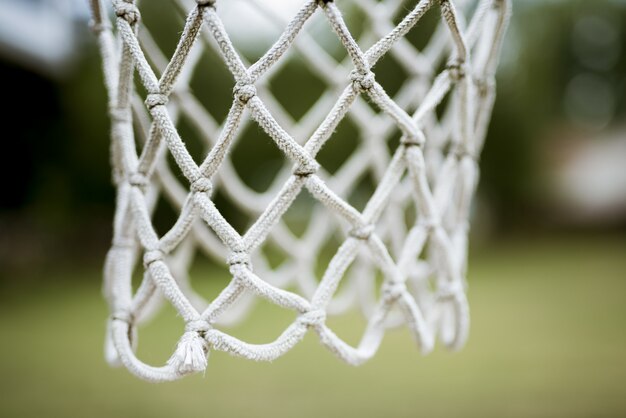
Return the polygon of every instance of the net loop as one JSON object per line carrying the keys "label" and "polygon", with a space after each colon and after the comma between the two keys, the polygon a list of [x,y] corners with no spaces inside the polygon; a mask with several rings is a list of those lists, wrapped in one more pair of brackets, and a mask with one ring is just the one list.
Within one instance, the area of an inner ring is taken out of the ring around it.
{"label": "net loop", "polygon": [[355,69],[350,72],[350,77],[356,92],[363,93],[371,89],[375,84],[375,74],[371,71],[363,72]]}
{"label": "net loop", "polygon": [[203,335],[212,328],[209,322],[203,319],[192,320],[187,322],[185,326],[185,332],[197,332],[198,334]]}
{"label": "net loop", "polygon": [[149,250],[145,252],[144,257],[144,265],[147,269],[150,265],[158,261],[162,261],[164,257],[164,253],[160,250],[159,249],[155,249],[153,250]]}
{"label": "net loop", "polygon": [[112,122],[130,122],[131,120],[131,114],[130,109],[126,108],[111,108],[108,113],[110,118]]}
{"label": "net loop", "polygon": [[251,267],[251,261],[250,257],[248,253],[244,251],[234,251],[228,256],[227,262],[231,267],[236,266],[244,266]]}
{"label": "net loop", "polygon": [[364,240],[364,241],[368,240],[371,236],[376,226],[372,224],[368,224],[359,226],[358,226],[350,230],[349,233],[350,236],[359,240]]}
{"label": "net loop", "polygon": [[294,167],[293,173],[295,176],[302,177],[308,177],[316,173],[319,169],[319,164],[313,160],[306,164]]}
{"label": "net loop", "polygon": [[400,142],[403,146],[407,147],[414,146],[421,147],[425,144],[426,140],[424,133],[421,129],[417,128],[411,135],[406,134],[402,136]]}
{"label": "net loop", "polygon": [[440,281],[437,285],[437,296],[438,300],[448,300],[457,298],[464,292],[464,288],[461,282],[457,280],[451,281]]}
{"label": "net loop", "polygon": [[130,175],[128,182],[131,186],[136,187],[143,190],[148,186],[149,182],[148,178],[142,173],[137,172]]}
{"label": "net loop", "polygon": [[383,297],[391,301],[397,300],[399,298],[407,291],[406,284],[400,281],[395,280],[393,281],[388,281],[383,284],[382,289]]}
{"label": "net loop", "polygon": [[451,80],[455,83],[460,82],[466,76],[467,72],[466,64],[457,61],[449,64],[446,68]]}
{"label": "net loop", "polygon": [[196,193],[200,193],[205,192],[203,193],[211,194],[212,190],[212,183],[209,179],[205,177],[202,177],[198,179],[191,183],[190,188],[192,192]]}
{"label": "net loop", "polygon": [[298,321],[303,324],[309,327],[318,327],[324,324],[326,320],[327,315],[324,309],[315,309],[304,313],[298,316]]}
{"label": "net loop", "polygon": [[234,97],[244,104],[247,104],[249,100],[256,96],[257,92],[256,88],[253,83],[248,83],[238,82],[233,89]]}
{"label": "net loop", "polygon": [[133,324],[135,320],[134,316],[129,310],[125,309],[119,309],[110,315],[110,320],[113,321],[118,321],[131,325]]}
{"label": "net loop", "polygon": [[215,7],[216,0],[196,0],[196,3],[198,7]]}
{"label": "net loop", "polygon": [[151,93],[147,95],[145,102],[145,103],[148,109],[151,110],[156,107],[159,106],[165,106],[168,102],[169,99],[167,95],[160,93]]}
{"label": "net loop", "polygon": [[115,13],[118,17],[120,17],[127,21],[129,24],[133,25],[139,22],[141,18],[141,14],[137,6],[133,3],[131,3],[126,0],[114,0],[113,5],[114,3]]}

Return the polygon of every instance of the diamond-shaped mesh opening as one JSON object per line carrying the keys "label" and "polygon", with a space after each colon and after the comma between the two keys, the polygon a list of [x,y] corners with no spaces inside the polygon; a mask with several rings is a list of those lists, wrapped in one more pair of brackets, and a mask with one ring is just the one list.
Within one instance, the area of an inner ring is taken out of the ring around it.
{"label": "diamond-shaped mesh opening", "polygon": [[143,2],[141,10],[141,18],[142,24],[139,30],[150,35],[161,50],[162,54],[166,57],[170,57],[173,53],[180,39],[180,34],[185,22],[185,17],[184,12],[181,8],[177,7],[170,9],[169,13],[163,13],[163,5],[155,2]]}
{"label": "diamond-shaped mesh opening", "polygon": [[[233,201],[229,195],[222,189],[218,187],[211,200],[214,202],[215,206],[221,215],[235,230],[241,234],[250,226],[251,216]],[[258,210],[259,212],[263,209],[259,206]]]}
{"label": "diamond-shaped mesh opening", "polygon": [[158,235],[162,235],[168,231],[173,226],[180,214],[180,210],[172,204],[173,203],[163,196],[159,196],[152,210],[152,222]]}
{"label": "diamond-shaped mesh opening", "polygon": [[290,255],[285,252],[281,247],[271,240],[267,240],[263,245],[262,248],[256,251],[267,261],[268,267],[273,270],[277,269],[281,266],[283,266],[285,262],[290,260]]}
{"label": "diamond-shaped mesh opening", "polygon": [[331,233],[327,235],[317,252],[318,256],[316,258],[315,266],[314,270],[316,279],[319,280],[322,278],[328,267],[329,263],[345,240],[345,234],[336,227]]}
{"label": "diamond-shaped mesh opening", "polygon": [[284,154],[280,152],[275,143],[255,122],[250,122],[242,131],[231,153],[231,159],[241,179],[253,190],[257,192],[264,192],[272,185],[275,178],[283,167],[285,159]]}
{"label": "diamond-shaped mesh opening", "polygon": [[312,108],[319,98],[326,90],[326,83],[308,69],[308,65],[298,54],[294,54],[294,57],[286,57],[287,63],[282,65],[278,71],[272,74],[271,80],[269,83],[271,91],[275,98],[280,102],[282,106],[295,120],[299,120]]}
{"label": "diamond-shaped mesh opening", "polygon": [[[427,48],[437,30],[444,29],[441,25],[442,19],[438,4],[435,4],[430,10],[426,12],[420,20],[419,24],[412,28],[405,37],[417,50],[422,51]],[[402,7],[398,8],[398,12],[394,17],[394,24],[398,24],[404,18],[405,14],[402,10],[410,10],[416,6],[420,0],[409,0],[402,2]]]}
{"label": "diamond-shaped mesh opening", "polygon": [[296,313],[292,311],[284,309],[259,297],[255,297],[247,316],[254,319],[245,323],[237,324],[229,329],[229,333],[235,337],[253,344],[265,344],[269,343],[278,337],[296,318]]}
{"label": "diamond-shaped mesh opening", "polygon": [[395,96],[403,85],[407,82],[409,75],[403,66],[402,67],[393,56],[389,54],[384,56],[376,65],[375,70],[377,75],[376,79],[383,87],[390,96]]}
{"label": "diamond-shaped mesh opening", "polygon": [[296,198],[282,217],[282,221],[291,233],[296,237],[302,237],[307,231],[311,223],[313,213],[316,211],[324,210],[321,204],[314,199],[309,193],[303,190]]}
{"label": "diamond-shaped mesh opening", "polygon": [[166,362],[171,352],[180,336],[181,319],[176,313],[175,309],[170,304],[166,304],[147,322],[138,327],[139,336],[137,344],[137,355],[149,362],[157,364],[162,364]]}
{"label": "diamond-shaped mesh opening", "polygon": [[223,123],[232,103],[232,92],[234,85],[233,77],[224,64],[220,56],[213,48],[201,39],[199,43],[204,47],[201,55],[196,64],[196,69],[192,78],[189,84],[189,89],[195,98],[217,124]]}
{"label": "diamond-shaped mesh opening", "polygon": [[372,196],[375,190],[376,179],[376,175],[369,170],[362,175],[352,188],[347,198],[347,202],[353,206],[356,209],[361,212]]}
{"label": "diamond-shaped mesh opening", "polygon": [[197,163],[201,162],[206,156],[208,152],[210,142],[206,135],[206,133],[202,131],[187,117],[182,113],[177,119],[176,128],[181,137],[185,139],[185,145],[191,156]]}
{"label": "diamond-shaped mesh opening", "polygon": [[[192,289],[207,302],[215,298],[224,287],[230,282],[232,278],[227,266],[222,257],[213,254],[209,255],[202,249],[197,241],[194,243],[195,251],[190,251],[191,255],[188,264],[188,276]],[[218,239],[210,229],[205,229],[206,233],[211,235],[217,243]],[[185,265],[185,255],[180,257],[181,261],[180,265]]]}
{"label": "diamond-shaped mesh opening", "polygon": [[321,166],[331,174],[334,174],[340,170],[357,149],[361,142],[359,130],[353,121],[349,118],[345,118],[339,125],[331,138],[325,145],[318,154],[317,159]]}

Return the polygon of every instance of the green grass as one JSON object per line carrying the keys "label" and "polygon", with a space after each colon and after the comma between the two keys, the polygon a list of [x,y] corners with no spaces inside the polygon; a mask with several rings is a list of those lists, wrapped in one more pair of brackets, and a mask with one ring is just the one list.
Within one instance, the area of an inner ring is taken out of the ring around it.
{"label": "green grass", "polygon": [[[206,376],[193,376],[176,383],[149,384],[135,378],[122,369],[111,369],[104,363],[101,349],[106,310],[99,293],[99,272],[74,272],[71,278],[54,275],[3,287],[0,297],[0,417],[171,417],[176,416],[361,417],[625,417],[626,409],[626,239],[581,239],[504,244],[475,255],[470,263],[470,296],[473,326],[467,347],[459,353],[449,353],[440,347],[427,358],[419,355],[406,331],[389,332],[377,357],[359,369],[344,365],[320,345],[312,333],[289,354],[271,364],[255,363],[212,352]],[[140,331],[140,356],[156,363],[163,361],[173,348],[183,324],[167,309],[154,324]],[[263,304],[235,334],[262,343],[274,338],[290,318]],[[364,323],[352,316],[331,322],[339,334],[355,342]]]}

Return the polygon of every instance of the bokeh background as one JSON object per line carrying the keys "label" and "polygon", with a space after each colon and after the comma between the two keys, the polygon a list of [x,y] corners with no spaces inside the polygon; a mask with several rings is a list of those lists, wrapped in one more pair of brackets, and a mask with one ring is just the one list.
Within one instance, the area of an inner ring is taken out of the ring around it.
{"label": "bokeh background", "polygon": [[[289,354],[271,364],[258,364],[212,352],[206,374],[170,384],[150,385],[104,363],[102,347],[107,308],[100,295],[101,267],[110,239],[114,196],[108,159],[109,126],[98,52],[87,26],[89,14],[84,0],[0,0],[0,77],[2,82],[2,183],[0,225],[0,416],[100,417],[243,416],[334,416],[626,417],[626,81],[626,2],[613,0],[514,1],[514,17],[506,39],[498,80],[498,100],[481,162],[482,174],[473,223],[469,275],[473,325],[467,348],[456,354],[439,348],[429,357],[420,357],[406,331],[390,332],[376,358],[360,368],[351,368],[336,360],[310,335]],[[171,310],[164,310],[156,323],[141,330],[140,355],[155,362],[163,361],[174,346],[181,325]],[[285,326],[284,318],[267,306],[255,311],[255,323],[239,326],[236,334],[257,342],[267,341]],[[145,16],[175,36],[182,27],[182,18],[172,18],[169,2],[163,1]],[[361,325],[356,314],[338,319],[333,326],[350,341],[357,341]],[[208,263],[200,266],[197,275],[211,278],[199,286],[211,293],[222,283],[221,271]],[[214,89],[230,92],[226,71],[208,64]],[[286,101],[298,99],[288,95],[299,65],[295,62],[281,87]],[[293,8],[295,1],[267,0],[277,14]],[[244,14],[250,23],[238,31],[265,31],[253,14]],[[257,57],[265,39],[257,36],[244,52]],[[381,75],[393,79],[393,67]],[[162,43],[175,40],[164,35]]]}

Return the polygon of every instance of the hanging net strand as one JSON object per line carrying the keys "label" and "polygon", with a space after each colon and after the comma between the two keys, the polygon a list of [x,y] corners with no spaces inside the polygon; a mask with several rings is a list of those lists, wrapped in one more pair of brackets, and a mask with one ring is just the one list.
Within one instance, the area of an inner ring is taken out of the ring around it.
{"label": "hanging net strand", "polygon": [[[469,213],[478,178],[478,161],[495,97],[494,75],[511,5],[508,0],[421,0],[394,26],[394,18],[407,10],[402,1],[348,0],[306,0],[291,20],[285,22],[260,0],[244,0],[283,31],[277,40],[256,62],[250,63],[237,52],[221,20],[217,0],[173,0],[174,7],[187,15],[177,47],[168,59],[142,23],[141,10],[133,0],[113,0],[114,29],[100,0],[90,0],[103,64],[111,124],[111,163],[117,195],[112,244],[105,264],[104,293],[111,310],[106,337],[106,357],[111,364],[120,364],[147,381],[170,381],[206,369],[209,351],[218,350],[256,361],[272,361],[289,351],[312,330],[324,346],[348,364],[358,365],[375,355],[388,327],[407,325],[422,353],[431,351],[437,338],[450,349],[460,349],[468,336],[469,320],[465,278]],[[284,157],[285,165],[265,192],[255,192],[242,181],[229,154],[247,124],[257,124]],[[287,60],[288,50],[297,50],[311,72],[326,84],[326,91],[299,121],[293,120],[272,94],[266,83]],[[137,326],[152,317],[164,300],[172,305],[185,322],[184,334],[165,366],[149,366],[136,356]],[[234,79],[232,105],[221,125],[187,87],[208,48],[216,52]],[[296,318],[272,343],[250,344],[223,331],[227,325],[242,320],[258,298],[296,313]],[[197,250],[228,266],[232,278],[214,300],[207,301],[190,286],[188,273]],[[361,142],[333,175],[317,162],[317,156],[345,118],[359,128]],[[350,346],[327,326],[327,316],[340,313],[359,305],[368,322],[358,346]],[[377,63],[389,54],[408,74],[399,92],[391,97],[378,81],[374,70]],[[283,217],[302,192],[315,200],[304,235],[293,234]],[[319,14],[348,55],[339,63],[304,26]],[[198,165],[176,129],[181,116],[192,122],[206,141],[207,153]],[[254,221],[241,235],[213,203],[216,188]],[[419,50],[405,37],[429,11],[442,16],[427,46]],[[151,220],[161,194],[178,212],[177,220],[165,234],[158,235]],[[376,188],[362,210],[357,210],[347,198],[367,172],[375,173]],[[340,10],[344,3],[363,14],[370,23],[355,40]],[[315,274],[323,245],[340,231],[343,239],[320,278]],[[288,256],[288,261],[273,269],[262,249],[269,241]],[[138,268],[144,272],[142,282],[134,291],[131,277]],[[400,142],[389,152],[387,142],[398,131]],[[414,207],[415,218],[408,226],[403,213]],[[377,284],[376,271],[382,275],[382,284]]]}

